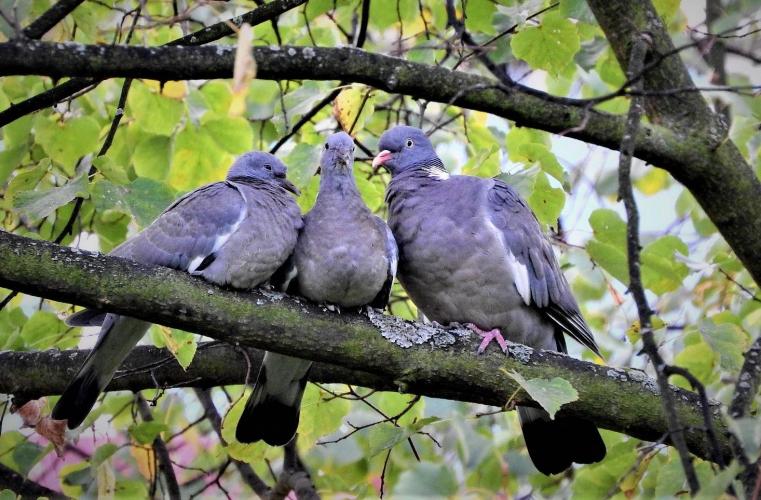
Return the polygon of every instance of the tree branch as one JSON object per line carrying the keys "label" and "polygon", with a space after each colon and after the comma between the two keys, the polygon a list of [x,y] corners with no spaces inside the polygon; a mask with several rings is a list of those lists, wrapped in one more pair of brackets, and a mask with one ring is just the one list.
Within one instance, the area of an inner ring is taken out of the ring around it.
{"label": "tree branch", "polygon": [[[513,120],[520,125],[555,132],[566,132],[569,136],[616,150],[621,143],[625,124],[623,118],[591,110],[583,100],[575,104],[570,100],[559,101],[530,92],[506,87],[493,79],[367,52],[352,48],[286,47],[258,47],[253,50],[258,69],[257,78],[274,80],[291,79],[335,80],[363,83],[385,91],[487,112]],[[673,130],[659,125],[642,125],[636,137],[635,148],[638,157],[667,170],[690,190],[756,281],[761,284],[761,204],[761,184],[718,122],[707,118]],[[66,75],[105,78],[121,76],[167,80],[228,78],[232,76],[234,52],[232,47],[165,47],[85,46],[77,44],[51,44],[33,41],[14,41],[0,44],[0,74],[40,74],[57,77]],[[687,101],[691,110],[696,100],[707,110],[703,97],[693,91],[682,95],[651,97],[646,102]],[[662,65],[675,60],[682,65],[677,55],[664,58]],[[680,81],[674,84],[687,89],[692,83]],[[645,110],[658,109],[657,104]],[[722,176],[714,175],[721,168]]]}
{"label": "tree branch", "polygon": [[[261,498],[266,498],[272,489],[263,481],[248,463],[231,458],[230,459],[235,465],[243,479],[256,494]],[[208,390],[202,389],[195,389],[195,392],[204,409],[204,414],[211,424],[220,441],[224,443],[222,432],[222,418],[215,406]]]}
{"label": "tree branch", "polygon": [[[233,27],[238,27],[245,22],[254,26],[275,18],[293,8],[306,2],[306,0],[275,0],[237,17],[216,23],[206,28],[169,42],[166,46],[191,46],[207,44],[234,33]],[[96,78],[75,78],[14,105],[0,112],[0,128],[21,117],[44,108],[54,105],[80,92],[87,92],[99,84],[100,80]]]}
{"label": "tree branch", "polygon": [[[206,335],[225,342],[263,349],[322,362],[370,374],[387,389],[392,385],[402,392],[501,406],[519,389],[515,381],[504,373],[514,369],[527,378],[565,378],[577,389],[580,399],[561,408],[561,414],[586,418],[599,426],[646,440],[658,440],[668,428],[655,382],[639,371],[616,369],[585,362],[554,352],[537,351],[515,345],[509,358],[494,350],[476,358],[477,339],[465,338],[467,329],[451,331],[373,313],[372,317],[329,313],[309,303],[264,290],[256,290],[246,293],[225,290],[183,273],[24,238],[0,231],[0,286],[48,298],[111,311]],[[700,400],[694,393],[670,387],[691,453],[710,460],[710,447],[705,435]],[[720,438],[721,453],[726,459],[731,452],[718,404],[711,403],[711,413]],[[6,379],[3,385],[32,386],[30,379],[13,381],[11,366],[4,361],[0,380]],[[521,405],[536,405],[521,391],[512,400]],[[3,355],[16,359],[48,353],[15,353]],[[362,382],[347,379],[343,382],[373,385],[371,378]]]}
{"label": "tree branch", "polygon": [[27,479],[13,470],[0,463],[0,491],[8,489],[19,495],[20,498],[31,498],[46,497],[55,500],[68,498],[61,494]]}
{"label": "tree branch", "polygon": [[[624,203],[627,216],[627,248],[629,284],[628,288],[636,302],[643,344],[643,350],[648,356],[655,369],[658,383],[662,396],[662,404],[668,420],[668,431],[670,440],[678,452],[692,496],[701,488],[685,441],[684,432],[675,409],[673,396],[668,389],[668,375],[666,371],[667,366],[659,353],[652,329],[651,318],[652,312],[649,306],[641,280],[640,264],[639,215],[634,195],[630,176],[635,137],[639,126],[642,114],[642,98],[633,97],[630,103],[630,108],[627,114],[627,124],[619,155],[618,196]],[[633,41],[627,71],[628,78],[641,73],[648,47],[653,41],[648,35],[643,33],[637,35]],[[642,79],[632,84],[632,89],[639,90],[642,86]]]}
{"label": "tree branch", "polygon": [[22,30],[22,34],[26,37],[32,39],[39,39],[70,13],[85,0],[59,0],[44,13]]}

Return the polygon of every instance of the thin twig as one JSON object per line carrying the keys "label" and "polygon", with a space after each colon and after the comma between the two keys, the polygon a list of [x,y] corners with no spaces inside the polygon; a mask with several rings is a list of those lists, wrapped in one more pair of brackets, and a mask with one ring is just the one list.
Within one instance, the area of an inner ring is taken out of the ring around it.
{"label": "thin twig", "polygon": [[[212,425],[212,427],[222,443],[224,443],[222,432],[222,418],[214,404],[209,390],[196,388],[195,393],[204,409],[204,417],[208,419]],[[244,480],[258,496],[265,498],[271,491],[270,487],[259,477],[248,463],[243,462],[230,458],[235,465]]]}
{"label": "thin twig", "polygon": [[[158,461],[159,470],[163,475],[167,485],[169,498],[172,500],[181,500],[179,485],[173,469],[171,459],[166,445],[159,435],[152,442],[153,449]],[[153,416],[146,400],[141,394],[136,395],[138,410],[144,422],[149,422],[153,421]]]}
{"label": "thin twig", "polygon": [[[627,239],[629,287],[637,306],[644,347],[643,351],[647,353],[655,369],[662,400],[662,405],[668,421],[670,439],[677,450],[692,494],[696,493],[700,487],[691,457],[687,449],[684,433],[675,410],[672,391],[669,386],[665,362],[661,357],[654,339],[651,322],[651,312],[641,281],[640,262],[639,215],[631,183],[630,173],[635,141],[642,114],[642,99],[632,98],[621,145],[619,160],[619,197],[624,203],[627,215]],[[652,41],[649,35],[641,33],[633,41],[627,73],[632,76],[641,73],[648,47]],[[642,85],[642,79],[635,79],[631,86],[636,89]]]}

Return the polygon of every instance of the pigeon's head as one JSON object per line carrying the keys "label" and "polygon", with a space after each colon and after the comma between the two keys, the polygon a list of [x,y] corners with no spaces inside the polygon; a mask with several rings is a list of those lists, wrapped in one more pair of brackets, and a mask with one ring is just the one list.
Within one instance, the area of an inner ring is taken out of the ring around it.
{"label": "pigeon's head", "polygon": [[353,167],[354,157],[354,146],[353,139],[346,132],[340,132],[330,135],[324,145],[320,166],[321,173],[351,173]]}
{"label": "pigeon's head", "polygon": [[272,181],[287,190],[297,195],[299,194],[299,190],[286,178],[287,168],[280,160],[273,155],[265,152],[257,151],[244,153],[237,159],[229,170],[227,176],[228,181],[237,178],[267,180]]}
{"label": "pigeon's head", "polygon": [[393,176],[411,168],[428,166],[438,158],[430,141],[423,131],[417,128],[408,126],[397,126],[383,133],[380,139],[378,147],[380,151],[373,161],[373,168],[376,169],[383,165]]}

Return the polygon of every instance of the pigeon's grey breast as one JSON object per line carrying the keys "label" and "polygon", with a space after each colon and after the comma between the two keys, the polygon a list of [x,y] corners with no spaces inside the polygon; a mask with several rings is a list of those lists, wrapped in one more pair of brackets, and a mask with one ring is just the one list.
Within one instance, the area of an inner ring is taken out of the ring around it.
{"label": "pigeon's grey breast", "polygon": [[416,304],[428,318],[445,324],[450,322],[473,323],[483,329],[500,328],[507,339],[538,348],[557,349],[554,338],[555,327],[535,309],[528,306],[517,285],[522,278],[505,246],[500,230],[494,226],[487,211],[489,191],[494,181],[467,176],[452,176],[447,179],[432,178],[426,175],[396,177],[389,186],[389,223],[399,247],[399,279]]}
{"label": "pigeon's grey breast", "polygon": [[297,276],[300,293],[312,300],[348,307],[369,304],[380,292],[388,276],[390,263],[387,254],[386,232],[359,197],[336,191],[322,191],[314,207],[304,218],[304,228],[299,236],[295,252],[295,261],[298,272]]}

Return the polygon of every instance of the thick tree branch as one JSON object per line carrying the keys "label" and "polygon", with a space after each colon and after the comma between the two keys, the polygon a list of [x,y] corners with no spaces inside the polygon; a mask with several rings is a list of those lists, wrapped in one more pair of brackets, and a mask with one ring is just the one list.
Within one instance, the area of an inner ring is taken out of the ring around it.
{"label": "thick tree branch", "polygon": [[[221,21],[203,29],[167,43],[168,46],[191,46],[207,44],[233,34],[241,24],[246,23],[255,26],[264,22],[275,19],[280,15],[297,6],[306,3],[306,0],[275,0],[246,13],[227,20]],[[78,93],[89,91],[100,83],[100,79],[86,78],[74,78],[51,89],[18,103],[14,104],[9,108],[0,112],[0,128],[21,117],[47,107],[52,106]]]}
{"label": "thick tree branch", "polygon": [[46,497],[53,500],[66,499],[66,496],[45,487],[27,479],[13,470],[0,463],[0,491],[7,489],[12,491],[17,494],[21,498],[31,498]]}
{"label": "thick tree branch", "polygon": [[[258,47],[253,50],[258,69],[257,78],[277,80],[290,79],[338,80],[366,84],[386,91],[487,112],[513,120],[520,125],[555,132],[566,132],[569,136],[614,149],[620,145],[624,130],[624,118],[591,110],[583,102],[557,101],[540,95],[506,87],[493,79],[366,52],[352,48],[287,47]],[[757,282],[761,284],[761,204],[761,184],[716,119],[705,118],[701,121],[689,122],[690,126],[669,128],[659,125],[642,125],[635,141],[635,149],[639,158],[667,170],[690,190]],[[122,76],[162,80],[228,78],[232,76],[234,53],[231,47],[166,47],[84,46],[76,44],[50,44],[33,41],[0,43],[0,74],[40,74],[57,77],[68,75],[101,78]],[[696,92],[650,98],[646,102],[685,102],[691,113],[697,102],[707,109],[705,101]],[[680,80],[668,88],[691,86],[691,82]],[[681,65],[678,55],[663,59],[663,65],[675,59]],[[654,123],[673,125],[669,120],[653,119]],[[646,86],[645,90],[663,90]],[[658,109],[657,104],[645,110]],[[721,168],[722,176],[714,174]]]}
{"label": "thick tree branch", "polygon": [[[577,389],[580,399],[561,408],[561,414],[583,416],[599,426],[647,440],[658,440],[668,429],[655,382],[639,371],[615,369],[577,360],[561,354],[514,346],[509,357],[495,351],[475,357],[476,339],[455,340],[455,336],[447,330],[409,323],[392,317],[374,315],[372,320],[363,316],[331,314],[309,303],[266,291],[237,292],[221,289],[178,271],[141,265],[127,260],[85,252],[0,232],[0,286],[53,299],[112,311],[203,334],[225,342],[264,349],[331,364],[375,375],[403,392],[501,406],[516,392],[514,403],[535,405],[504,371],[516,370],[526,378],[563,376]],[[699,399],[693,393],[672,387],[677,412],[691,453],[710,460],[709,446],[705,436]],[[731,452],[718,403],[710,408],[719,433],[722,456],[728,457]],[[403,349],[385,339],[383,334],[409,346]],[[13,378],[5,364],[0,379]],[[437,348],[425,340],[434,338]]]}
{"label": "thick tree branch", "polygon": [[32,39],[39,39],[70,13],[85,0],[59,0],[38,18],[23,29],[22,34],[26,37]]}

